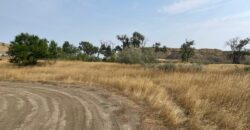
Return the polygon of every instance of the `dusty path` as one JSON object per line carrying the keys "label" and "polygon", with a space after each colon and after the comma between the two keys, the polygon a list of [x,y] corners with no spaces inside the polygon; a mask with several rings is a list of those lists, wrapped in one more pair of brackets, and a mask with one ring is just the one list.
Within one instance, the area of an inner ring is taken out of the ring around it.
{"label": "dusty path", "polygon": [[149,129],[155,130],[165,129],[161,126],[157,125],[149,125],[142,122],[141,119],[142,108],[126,98],[107,91],[101,88],[85,87],[80,87],[80,85],[58,84],[25,83],[10,82],[0,82],[0,130],[126,130]]}

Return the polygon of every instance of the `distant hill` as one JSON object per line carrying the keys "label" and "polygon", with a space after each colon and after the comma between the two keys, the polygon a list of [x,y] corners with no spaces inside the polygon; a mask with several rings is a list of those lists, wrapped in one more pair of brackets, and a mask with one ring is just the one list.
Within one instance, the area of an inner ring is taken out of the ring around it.
{"label": "distant hill", "polygon": [[[195,54],[191,59],[191,61],[195,62],[210,63],[231,63],[231,61],[228,57],[228,53],[229,55],[230,51],[224,51],[217,49],[210,49],[204,48],[206,49],[197,49],[195,50]],[[181,59],[180,50],[179,48],[168,48],[166,53],[161,52],[157,53],[158,57],[158,58],[163,59],[173,59],[171,60]],[[246,57],[245,61],[250,61],[250,56]]]}
{"label": "distant hill", "polygon": [[9,44],[3,43],[4,42],[0,42],[0,53],[1,55],[6,54],[6,53],[8,50]]}

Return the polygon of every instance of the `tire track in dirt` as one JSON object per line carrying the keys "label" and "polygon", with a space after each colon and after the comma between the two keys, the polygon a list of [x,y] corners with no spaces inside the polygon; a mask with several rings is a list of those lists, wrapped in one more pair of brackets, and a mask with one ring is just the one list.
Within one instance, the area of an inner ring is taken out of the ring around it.
{"label": "tire track in dirt", "polygon": [[145,129],[154,130],[162,130],[166,128],[158,125],[146,125],[142,122],[141,115],[143,112],[143,108],[127,98],[117,95],[100,88],[66,84],[53,84],[31,83],[25,83],[1,81],[0,84],[0,129],[3,130],[141,130]]}

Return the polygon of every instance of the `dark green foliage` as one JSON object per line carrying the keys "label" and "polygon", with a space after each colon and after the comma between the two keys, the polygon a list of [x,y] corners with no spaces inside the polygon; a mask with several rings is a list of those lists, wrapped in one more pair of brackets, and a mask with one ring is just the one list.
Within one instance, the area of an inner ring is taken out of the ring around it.
{"label": "dark green foliage", "polygon": [[63,44],[62,49],[63,52],[67,54],[69,54],[71,51],[71,47],[69,46],[71,46],[69,42],[67,41],[66,40]]}
{"label": "dark green foliage", "polygon": [[118,44],[114,49],[115,53],[116,52],[122,51],[122,49]]}
{"label": "dark green foliage", "polygon": [[47,58],[48,54],[48,41],[45,39],[40,39],[39,37],[35,35],[31,35],[27,33],[21,33],[21,34],[16,36],[14,41],[11,42],[8,53],[10,57],[11,57],[10,62],[15,63],[19,65],[31,65],[36,64],[38,59],[40,59]]}
{"label": "dark green foliage", "polygon": [[144,43],[145,37],[141,34],[138,32],[134,32],[132,38],[131,39],[131,43],[134,48],[136,48],[141,47]]}
{"label": "dark green foliage", "polygon": [[162,52],[165,53],[167,52],[167,47],[165,46],[164,45],[161,49]]}
{"label": "dark green foliage", "polygon": [[230,47],[232,51],[230,55],[229,53],[229,58],[231,58],[233,63],[236,64],[240,64],[242,59],[244,59],[245,56],[250,54],[249,51],[246,50],[245,46],[249,44],[250,43],[250,39],[249,38],[243,39],[242,40],[238,38],[234,38],[230,40],[226,43],[227,46],[231,46]]}
{"label": "dark green foliage", "polygon": [[155,52],[159,52],[160,50],[161,43],[157,43],[159,42],[156,43],[152,46],[155,48]]}
{"label": "dark green foliage", "polygon": [[161,43],[157,42],[154,44],[153,43],[153,48],[154,48],[156,53],[159,52],[161,52],[166,53],[167,51],[167,47],[165,46],[161,47]]}
{"label": "dark green foliage", "polygon": [[244,71],[246,72],[250,72],[250,66],[246,66],[248,67],[244,67]]}
{"label": "dark green foliage", "polygon": [[79,43],[79,46],[80,50],[84,52],[84,54],[86,54],[90,56],[96,54],[98,51],[98,47],[92,46],[94,45],[89,42],[83,41]]}
{"label": "dark green foliage", "polygon": [[57,59],[58,57],[58,50],[57,43],[56,42],[52,40],[49,45],[48,52],[48,58],[51,59]]}
{"label": "dark green foliage", "polygon": [[100,54],[102,54],[106,57],[104,58],[107,58],[111,56],[113,52],[112,51],[111,45],[106,44],[102,43],[104,44],[101,44],[101,46],[99,50]]}
{"label": "dark green foliage", "polygon": [[123,49],[131,47],[138,48],[144,45],[145,43],[144,44],[145,40],[145,37],[141,34],[138,32],[134,32],[131,38],[130,38],[126,35],[117,35],[117,39],[122,42],[122,45]]}
{"label": "dark green foliage", "polygon": [[195,52],[195,48],[191,46],[195,45],[194,44],[194,41],[186,41],[186,42],[182,44],[180,52],[182,60],[182,61],[186,62],[190,61],[188,60],[195,54],[194,50]]}
{"label": "dark green foliage", "polygon": [[117,35],[117,39],[121,41],[122,42],[122,46],[123,48],[127,48],[130,47],[130,39],[126,36],[128,35]]}
{"label": "dark green foliage", "polygon": [[78,50],[79,51],[77,47],[76,47],[72,44],[71,44],[67,41],[66,41],[63,43],[62,50],[64,54],[64,55],[68,56],[72,56],[73,54],[73,56],[77,55]]}

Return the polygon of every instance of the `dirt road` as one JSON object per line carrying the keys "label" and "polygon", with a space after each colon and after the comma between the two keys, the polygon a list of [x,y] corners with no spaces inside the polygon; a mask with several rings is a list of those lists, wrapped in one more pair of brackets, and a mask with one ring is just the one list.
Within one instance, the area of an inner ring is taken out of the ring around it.
{"label": "dirt road", "polygon": [[158,130],[165,128],[156,124],[148,124],[141,120],[142,116],[143,108],[137,105],[132,101],[126,98],[100,88],[80,86],[81,85],[57,84],[27,83],[2,81],[0,84],[0,130],[128,130],[147,129]]}

